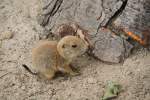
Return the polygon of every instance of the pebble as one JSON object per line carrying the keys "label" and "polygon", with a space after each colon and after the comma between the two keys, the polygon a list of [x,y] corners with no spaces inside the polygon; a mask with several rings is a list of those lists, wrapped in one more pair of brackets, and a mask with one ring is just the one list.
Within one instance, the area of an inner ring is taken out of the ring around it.
{"label": "pebble", "polygon": [[23,86],[20,88],[24,90],[24,89],[27,87]]}
{"label": "pebble", "polygon": [[98,83],[97,82],[97,80],[91,77],[92,78],[87,78],[87,83],[92,84]]}
{"label": "pebble", "polygon": [[13,37],[13,33],[11,32],[4,32],[0,34],[0,40],[11,39]]}

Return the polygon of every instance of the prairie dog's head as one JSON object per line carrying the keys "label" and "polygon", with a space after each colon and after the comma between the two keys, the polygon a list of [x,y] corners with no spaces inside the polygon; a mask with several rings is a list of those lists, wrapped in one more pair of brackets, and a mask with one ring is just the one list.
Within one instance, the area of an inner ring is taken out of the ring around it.
{"label": "prairie dog's head", "polygon": [[84,41],[76,36],[73,36],[69,35],[64,37],[58,42],[57,49],[59,53],[64,59],[71,60],[74,58],[76,58],[76,57],[81,55],[86,52],[86,51],[88,48]]}

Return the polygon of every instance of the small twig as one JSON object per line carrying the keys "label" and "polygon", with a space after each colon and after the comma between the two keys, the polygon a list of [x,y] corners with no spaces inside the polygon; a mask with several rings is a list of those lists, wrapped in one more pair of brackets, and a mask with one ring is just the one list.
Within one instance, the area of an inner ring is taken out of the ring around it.
{"label": "small twig", "polygon": [[124,58],[121,60],[124,60],[127,55],[126,56],[127,50],[124,38],[122,38],[122,41],[124,49],[125,49],[124,54]]}
{"label": "small twig", "polygon": [[3,74],[5,75],[0,76],[0,78],[2,78],[12,72],[8,72],[8,73]]}

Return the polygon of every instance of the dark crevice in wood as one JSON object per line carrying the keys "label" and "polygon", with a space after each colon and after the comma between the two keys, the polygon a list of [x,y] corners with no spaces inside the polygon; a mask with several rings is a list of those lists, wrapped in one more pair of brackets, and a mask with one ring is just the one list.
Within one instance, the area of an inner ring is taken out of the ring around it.
{"label": "dark crevice in wood", "polygon": [[[45,18],[44,19],[41,25],[44,26],[46,26],[48,24],[50,17],[54,16],[59,9],[63,1],[64,0],[56,0],[56,1],[52,9],[52,10],[45,14],[44,15]],[[50,6],[51,2],[45,7],[43,8],[48,8],[46,7]]]}
{"label": "dark crevice in wood", "polygon": [[113,22],[121,15],[125,8],[127,4],[128,0],[122,0],[123,4],[122,2],[122,5],[114,14],[108,21],[105,25],[105,26],[102,27],[109,28],[107,27],[112,26]]}
{"label": "dark crevice in wood", "polygon": [[[123,31],[118,28],[118,29],[115,27],[113,27],[113,22],[121,15],[125,8],[127,4],[128,0],[122,0],[123,4],[122,2],[122,5],[114,14],[108,21],[104,26],[101,26],[101,23],[99,24],[96,35],[95,34],[95,38],[97,34],[99,29],[103,27],[106,28],[110,29],[111,31],[115,33],[119,31],[120,33],[120,31],[123,32]],[[88,56],[89,55],[95,59],[99,60],[105,63],[108,63],[106,62],[95,56],[95,55],[92,51],[91,49],[91,52],[88,52]],[[126,52],[126,47],[124,41],[124,39],[122,39],[124,48],[125,48],[125,51]],[[99,41],[95,41],[93,45],[97,44],[95,43]],[[124,58],[126,53],[125,53],[124,54],[123,60]]]}
{"label": "dark crevice in wood", "polygon": [[[103,26],[102,27],[101,22],[99,25],[97,29],[97,33],[99,29],[103,27],[105,28],[109,28],[111,31],[116,33],[116,28],[113,27],[113,23],[122,13],[127,5],[128,0],[122,0],[122,2],[123,2],[121,7],[115,12],[113,16],[111,16],[107,23]],[[97,34],[96,32],[95,37]],[[103,0],[102,3],[103,5]],[[103,23],[103,22],[102,21],[102,23]],[[115,31],[114,32],[114,30],[115,30]],[[118,32],[118,31],[117,30],[117,32]]]}

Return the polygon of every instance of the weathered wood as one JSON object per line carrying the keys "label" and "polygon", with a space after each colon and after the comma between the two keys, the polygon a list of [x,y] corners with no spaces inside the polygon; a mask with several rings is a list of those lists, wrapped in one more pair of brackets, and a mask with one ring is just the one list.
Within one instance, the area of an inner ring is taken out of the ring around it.
{"label": "weathered wood", "polygon": [[[97,32],[98,27],[101,22],[104,26],[109,19],[115,12],[117,10],[118,10],[122,3],[121,1],[115,0],[79,0],[47,0],[47,3],[45,0],[45,6],[51,3],[48,7],[43,10],[43,14],[46,15],[39,20],[40,24],[45,26],[46,29],[52,29],[54,32],[60,24],[64,23],[73,22],[77,22],[79,25],[84,27],[84,28],[89,30],[89,33],[93,34]],[[54,5],[60,5],[59,10],[58,7]],[[49,21],[46,19],[49,17]],[[62,3],[60,4],[59,2],[60,2]],[[47,23],[46,23],[47,21],[49,22]],[[56,1],[60,1],[58,2]],[[98,19],[99,17],[99,21]]]}
{"label": "weathered wood", "polygon": [[[128,31],[132,31],[139,35],[142,39],[142,31],[145,29],[149,29],[150,25],[150,21],[149,17],[150,13],[149,4],[149,0],[44,0],[43,3],[45,8],[43,10],[43,16],[38,20],[40,24],[44,26],[47,30],[51,30],[53,34],[54,33],[55,33],[59,25],[66,23],[74,22],[76,23],[85,29],[87,29],[89,34],[90,34],[90,39],[95,47],[93,51],[97,58],[102,60],[104,61],[113,62],[117,63],[124,59],[126,54],[128,55],[130,51],[133,46],[130,43],[118,36],[112,36],[113,32],[116,32],[118,34],[123,34],[116,30],[118,28],[127,28]],[[117,16],[116,12],[119,10],[123,10],[123,13],[120,12],[121,16]],[[101,30],[101,26],[105,26],[105,27],[110,29],[106,31]],[[127,1],[127,7],[125,4],[125,10],[121,8],[124,3]],[[114,29],[107,27],[107,23],[109,27],[110,26],[114,27]],[[110,23],[107,22],[112,22]]]}
{"label": "weathered wood", "polygon": [[[132,32],[137,35],[141,38],[145,38],[146,39],[145,37],[150,35],[150,0],[128,0],[127,6],[126,7],[122,14],[118,17],[114,23],[117,27],[126,28],[126,30]],[[147,42],[149,42],[150,43],[149,39]]]}

